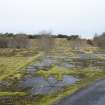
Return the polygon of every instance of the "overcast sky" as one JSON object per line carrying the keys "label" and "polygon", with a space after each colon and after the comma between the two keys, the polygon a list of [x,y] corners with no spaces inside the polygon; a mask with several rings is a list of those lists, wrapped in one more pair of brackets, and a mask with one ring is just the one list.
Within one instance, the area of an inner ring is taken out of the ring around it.
{"label": "overcast sky", "polygon": [[104,31],[105,31],[105,0],[0,0],[0,32],[12,32],[16,33],[20,32],[29,33],[37,33],[42,30],[45,30],[52,31],[52,33],[58,33],[71,35],[69,34],[81,34],[82,37],[86,37],[88,38],[93,36],[95,32],[100,34],[101,33]]}

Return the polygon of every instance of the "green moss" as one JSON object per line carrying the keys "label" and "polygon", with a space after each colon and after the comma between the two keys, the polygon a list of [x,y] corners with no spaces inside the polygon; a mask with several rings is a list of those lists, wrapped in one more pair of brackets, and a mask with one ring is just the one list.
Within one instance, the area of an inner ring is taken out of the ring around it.
{"label": "green moss", "polygon": [[54,75],[57,79],[61,79],[62,77],[62,76],[66,75],[70,75],[77,76],[81,78],[85,78],[90,77],[97,75],[103,74],[103,72],[101,71],[97,71],[92,68],[86,68],[82,70],[78,68],[75,68],[69,69],[61,67],[53,66],[52,68],[47,71],[43,70],[40,70],[35,73],[35,75],[42,76],[46,78],[47,78],[52,75],[53,77]]}
{"label": "green moss", "polygon": [[37,71],[35,74],[35,75],[42,76],[46,78],[47,78],[52,75],[53,76],[57,78],[55,79],[61,79],[63,75],[75,74],[76,72],[72,70],[67,69],[62,67],[53,66],[53,67],[48,70],[49,71],[41,70]]}
{"label": "green moss", "polygon": [[24,92],[0,92],[0,96],[25,96],[28,95]]}
{"label": "green moss", "polygon": [[25,72],[24,73],[24,68],[25,68],[36,59],[41,55],[39,53],[38,55],[30,57],[22,57],[18,56],[17,58],[17,56],[7,57],[0,57],[0,80],[8,79],[12,79],[17,78],[18,79],[22,77]]}

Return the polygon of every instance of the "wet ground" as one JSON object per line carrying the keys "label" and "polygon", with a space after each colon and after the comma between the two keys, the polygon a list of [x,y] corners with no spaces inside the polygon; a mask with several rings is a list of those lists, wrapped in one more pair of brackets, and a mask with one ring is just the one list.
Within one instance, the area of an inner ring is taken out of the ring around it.
{"label": "wet ground", "polygon": [[37,77],[32,74],[35,74],[36,71],[41,70],[46,70],[44,71],[51,70],[49,69],[53,66],[51,65],[55,65],[59,67],[70,68],[76,67],[75,66],[75,65],[68,63],[70,62],[64,61],[64,58],[60,58],[56,59],[51,56],[49,56],[47,57],[41,61],[38,62],[38,63],[30,65],[30,66],[26,68],[27,75],[20,81],[18,87],[22,89],[23,90],[28,89],[28,92],[33,95],[42,94],[48,94],[55,93],[59,91],[61,91],[66,87],[70,85],[75,83],[75,82],[79,81],[79,78],[68,75],[64,75],[61,80],[57,80],[55,77],[51,76],[46,79],[43,77],[39,77],[41,76]]}
{"label": "wet ground", "polygon": [[56,59],[52,56],[48,56],[44,59],[40,61],[35,64],[30,65],[28,68],[26,68],[27,75],[19,82],[19,88],[22,88],[24,91],[24,89],[28,89],[28,92],[32,94],[32,95],[41,94],[50,94],[56,92],[58,92],[60,89],[61,91],[67,86],[69,86],[80,80],[80,78],[75,77],[68,75],[64,75],[61,80],[57,80],[55,77],[51,76],[46,79],[43,77],[37,77],[35,76],[34,78],[33,73],[34,75],[36,71],[41,70],[46,70],[44,71],[51,70],[49,69],[53,66],[51,65],[55,65],[59,67],[69,68],[67,69],[79,67],[82,68],[91,67],[99,69],[101,68],[103,70],[105,66],[105,60],[99,60],[96,54],[87,54],[79,52],[77,57],[75,58],[69,58],[69,56],[66,60],[65,58],[64,60],[65,56],[56,58]]}
{"label": "wet ground", "polygon": [[61,78],[63,79],[58,80],[53,76],[52,75],[47,78],[41,77],[42,76],[38,76],[32,75],[39,70],[46,70],[44,71],[50,70],[50,68],[54,65],[58,66],[59,67],[63,67],[68,69],[73,68],[81,68],[92,67],[98,69],[104,70],[105,66],[105,59],[98,59],[98,56],[102,56],[103,58],[103,54],[98,55],[100,54],[99,53],[95,54],[86,54],[82,52],[78,52],[76,56],[70,57],[72,56],[66,56],[65,54],[61,56],[62,55],[58,56],[52,55],[51,54],[47,56],[43,59],[41,59],[38,61],[30,65],[25,69],[26,73],[26,75],[19,81],[15,84],[11,85],[9,82],[5,81],[1,81],[0,84],[0,90],[5,90],[5,91],[10,89],[10,92],[13,87],[15,92],[15,88],[16,90],[28,92],[29,96],[42,95],[50,94],[50,95],[57,92],[62,91],[66,88],[65,87],[69,86],[73,84],[74,84],[82,78],[78,78],[71,75],[65,75]]}
{"label": "wet ground", "polygon": [[51,76],[46,79],[43,77],[34,77],[28,76],[30,77],[25,77],[21,82],[20,80],[19,88],[20,86],[23,90],[26,89],[30,89],[27,91],[33,95],[42,94],[49,94],[57,92],[63,90],[65,87],[75,83],[75,82],[79,80],[80,79],[74,78],[76,77],[64,75],[62,79],[61,80],[57,80],[56,78]]}

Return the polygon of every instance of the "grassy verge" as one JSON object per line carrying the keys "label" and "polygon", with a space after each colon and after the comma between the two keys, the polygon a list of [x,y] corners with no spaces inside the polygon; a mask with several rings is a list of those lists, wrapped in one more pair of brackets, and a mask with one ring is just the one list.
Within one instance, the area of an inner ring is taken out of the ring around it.
{"label": "grassy verge", "polygon": [[3,96],[23,96],[28,95],[24,92],[0,92],[0,97]]}
{"label": "grassy verge", "polygon": [[19,56],[5,57],[0,57],[0,80],[3,80],[11,78],[19,78],[17,79],[22,78],[20,77],[24,74],[22,74],[23,70],[21,69],[23,69],[31,63],[37,58],[41,55],[39,54],[31,57],[23,57]]}

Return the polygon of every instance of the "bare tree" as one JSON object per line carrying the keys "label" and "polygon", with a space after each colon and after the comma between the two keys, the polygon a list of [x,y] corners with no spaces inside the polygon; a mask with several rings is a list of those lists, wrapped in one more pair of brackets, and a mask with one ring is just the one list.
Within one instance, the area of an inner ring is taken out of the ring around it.
{"label": "bare tree", "polygon": [[28,48],[29,46],[29,41],[28,36],[27,36],[23,34],[18,34],[14,37],[14,41],[13,44],[14,42],[14,47],[19,48]]}
{"label": "bare tree", "polygon": [[95,34],[95,35],[93,40],[95,45],[101,48],[105,48],[105,32],[100,35]]}
{"label": "bare tree", "polygon": [[0,48],[7,48],[7,39],[3,37],[1,37],[0,40]]}
{"label": "bare tree", "polygon": [[79,38],[75,38],[77,39],[71,39],[69,42],[70,47],[73,49],[79,50],[81,46],[82,42],[81,44],[81,39]]}
{"label": "bare tree", "polygon": [[44,52],[44,57],[46,57],[50,50],[54,48],[54,44],[55,40],[54,42],[55,38],[52,37],[50,32],[48,32],[44,31],[40,33],[40,36],[38,44],[39,43],[39,45],[38,45],[40,50],[43,52]]}
{"label": "bare tree", "polygon": [[0,48],[29,48],[29,40],[28,36],[27,36],[24,34],[17,34],[11,37],[7,36],[0,36]]}

